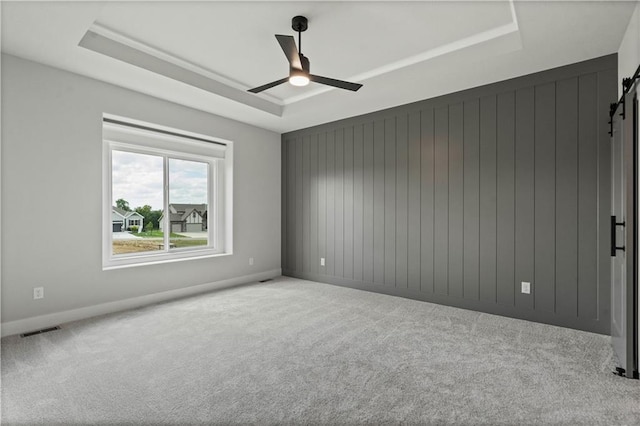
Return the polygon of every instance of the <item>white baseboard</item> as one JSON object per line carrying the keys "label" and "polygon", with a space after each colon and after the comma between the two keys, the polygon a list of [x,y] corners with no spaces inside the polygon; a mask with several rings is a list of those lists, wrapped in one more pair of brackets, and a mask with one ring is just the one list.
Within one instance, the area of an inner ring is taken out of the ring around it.
{"label": "white baseboard", "polygon": [[265,279],[277,277],[282,275],[282,269],[275,269],[254,274],[178,289],[111,302],[44,315],[7,322],[1,324],[1,333],[2,337],[41,329],[69,322],[101,315],[140,307],[156,303],[193,295],[227,287],[259,281]]}

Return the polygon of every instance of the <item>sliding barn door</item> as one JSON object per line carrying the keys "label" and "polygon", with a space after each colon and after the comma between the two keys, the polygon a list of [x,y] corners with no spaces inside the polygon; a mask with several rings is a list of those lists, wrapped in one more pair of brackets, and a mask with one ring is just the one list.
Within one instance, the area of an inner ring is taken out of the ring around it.
{"label": "sliding barn door", "polygon": [[620,104],[612,118],[612,193],[611,232],[611,254],[612,258],[611,279],[611,314],[612,318],[611,327],[612,344],[619,363],[618,373],[627,377],[637,377],[637,275],[637,196],[637,124],[638,117],[637,98],[635,89],[625,95],[624,102]]}

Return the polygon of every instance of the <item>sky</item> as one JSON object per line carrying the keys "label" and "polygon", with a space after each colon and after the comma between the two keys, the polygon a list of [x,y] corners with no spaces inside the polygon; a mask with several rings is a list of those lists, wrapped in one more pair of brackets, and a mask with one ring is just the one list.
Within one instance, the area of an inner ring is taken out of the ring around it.
{"label": "sky", "polygon": [[[112,155],[112,201],[115,206],[115,200],[122,198],[129,202],[129,206],[132,210],[145,205],[150,205],[153,210],[163,210],[163,158],[158,156],[113,150]],[[207,164],[193,161],[169,159],[169,203],[175,203],[207,204]]]}

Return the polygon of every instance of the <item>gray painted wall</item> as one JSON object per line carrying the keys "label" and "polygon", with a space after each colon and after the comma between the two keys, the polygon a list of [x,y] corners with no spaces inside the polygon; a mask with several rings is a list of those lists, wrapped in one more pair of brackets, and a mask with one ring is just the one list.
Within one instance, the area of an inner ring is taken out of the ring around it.
{"label": "gray painted wall", "polygon": [[[610,332],[608,222],[610,200],[609,169],[608,105],[616,99],[617,58],[613,55],[358,117],[282,135],[282,257],[284,274],[303,278],[602,333]],[[520,281],[532,282],[531,294],[521,294]]]}
{"label": "gray painted wall", "polygon": [[[64,71],[3,54],[2,66],[2,323],[210,283],[280,269],[280,187],[280,135],[276,133],[192,109]],[[103,271],[101,254],[102,116],[105,112],[234,141],[234,255],[221,257]],[[33,301],[32,288],[36,286],[45,286],[45,299]],[[78,211],[73,224],[51,220]],[[255,259],[254,266],[249,266],[249,256]]]}

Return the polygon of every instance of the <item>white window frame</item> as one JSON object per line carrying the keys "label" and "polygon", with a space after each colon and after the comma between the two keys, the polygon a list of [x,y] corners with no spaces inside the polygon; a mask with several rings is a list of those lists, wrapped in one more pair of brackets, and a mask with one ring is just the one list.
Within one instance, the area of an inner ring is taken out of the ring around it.
{"label": "white window frame", "polygon": [[[222,256],[232,255],[233,216],[232,212],[233,154],[233,142],[212,137],[123,118],[105,114],[103,118],[133,125],[135,127],[103,121],[103,248],[102,252],[103,270]],[[169,197],[169,159],[175,159],[202,162],[208,164],[208,186],[207,245],[181,248],[170,248],[171,225],[169,214],[164,214],[162,219],[164,232],[163,249],[158,251],[113,255],[112,244],[112,154],[113,150],[159,156],[163,158],[163,212],[168,213]]]}

